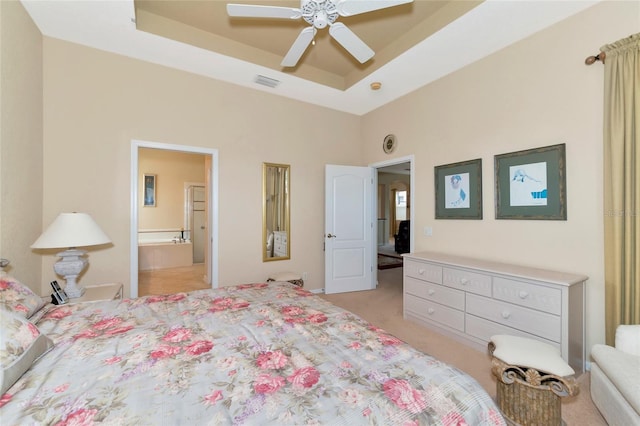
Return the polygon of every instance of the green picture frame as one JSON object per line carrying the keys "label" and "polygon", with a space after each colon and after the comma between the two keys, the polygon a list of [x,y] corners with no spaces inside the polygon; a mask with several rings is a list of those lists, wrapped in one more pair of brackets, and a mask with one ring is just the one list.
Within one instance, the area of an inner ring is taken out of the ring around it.
{"label": "green picture frame", "polygon": [[482,159],[476,159],[467,161],[438,166],[434,167],[435,197],[435,219],[470,219],[481,220],[483,216],[482,189]]}
{"label": "green picture frame", "polygon": [[495,188],[495,219],[550,220],[567,220],[566,183],[566,149],[565,144],[558,144],[549,146],[498,155],[494,156]]}

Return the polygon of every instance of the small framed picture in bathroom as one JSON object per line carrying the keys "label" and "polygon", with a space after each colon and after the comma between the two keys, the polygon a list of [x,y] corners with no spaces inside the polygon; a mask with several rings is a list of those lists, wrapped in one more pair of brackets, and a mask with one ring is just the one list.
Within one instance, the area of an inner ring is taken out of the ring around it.
{"label": "small framed picture in bathroom", "polygon": [[144,197],[143,204],[146,207],[156,207],[156,175],[152,174],[144,173],[144,189],[143,193]]}

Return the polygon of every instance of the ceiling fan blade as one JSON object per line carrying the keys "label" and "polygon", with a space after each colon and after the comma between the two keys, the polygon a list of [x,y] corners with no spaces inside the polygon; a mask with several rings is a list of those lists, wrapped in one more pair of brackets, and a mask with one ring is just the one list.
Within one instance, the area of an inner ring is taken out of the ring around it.
{"label": "ceiling fan blade", "polygon": [[313,39],[316,32],[315,27],[307,27],[302,30],[290,49],[282,61],[280,66],[287,67],[295,67],[301,57]]}
{"label": "ceiling fan blade", "polygon": [[329,30],[330,35],[361,63],[364,63],[374,56],[374,51],[367,45],[354,33],[342,23],[338,22],[332,25]]}
{"label": "ceiling fan blade", "polygon": [[301,17],[302,13],[300,9],[294,8],[270,6],[251,5],[241,4],[227,4],[227,12],[229,16],[234,17],[263,18],[297,19]]}
{"label": "ceiling fan blade", "polygon": [[413,0],[342,0],[338,0],[336,6],[337,13],[341,16],[350,16],[373,11],[386,8],[400,5],[413,2]]}

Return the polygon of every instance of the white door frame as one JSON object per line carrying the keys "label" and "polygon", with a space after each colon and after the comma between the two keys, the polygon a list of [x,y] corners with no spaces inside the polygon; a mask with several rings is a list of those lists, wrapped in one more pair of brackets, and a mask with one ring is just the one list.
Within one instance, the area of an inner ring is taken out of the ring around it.
{"label": "white door frame", "polygon": [[219,214],[218,185],[219,155],[217,149],[180,145],[138,140],[131,140],[131,154],[130,201],[131,205],[130,220],[130,298],[138,297],[138,260],[138,197],[139,187],[138,183],[139,169],[138,159],[139,155],[139,148],[149,148],[202,154],[211,156],[211,175],[209,176],[210,186],[209,200],[210,248],[209,252],[211,257],[209,263],[211,270],[207,272],[211,280],[211,288],[218,288],[218,275],[219,271],[218,256],[219,245],[218,240],[218,222]]}
{"label": "white door frame", "polygon": [[[404,163],[410,163],[410,185],[409,194],[412,206],[415,205],[415,195],[414,191],[415,185],[415,170],[414,163],[415,157],[412,153],[411,155],[400,157],[371,164],[368,166],[376,169],[376,173],[374,173],[374,202],[372,207],[374,212],[374,217],[377,210],[377,187],[378,169],[384,167]],[[410,212],[410,252],[413,252],[415,248],[414,244],[415,236],[414,227],[415,222],[414,217],[415,208],[411,207]],[[377,232],[377,227],[374,227],[374,238],[372,251],[375,258],[376,272],[377,270],[377,243],[378,239]]]}

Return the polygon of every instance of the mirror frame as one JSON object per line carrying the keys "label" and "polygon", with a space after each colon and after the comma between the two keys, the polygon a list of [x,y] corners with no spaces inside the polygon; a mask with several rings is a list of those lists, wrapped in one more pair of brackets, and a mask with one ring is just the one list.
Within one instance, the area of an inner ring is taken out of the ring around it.
{"label": "mirror frame", "polygon": [[[290,246],[291,237],[290,216],[290,180],[291,176],[290,165],[286,164],[270,163],[263,163],[263,183],[262,200],[263,208],[262,231],[262,252],[263,262],[282,260],[290,259],[291,255]],[[283,222],[284,228],[275,231],[286,231],[286,255],[277,257],[269,256],[267,242],[268,244],[267,225],[267,199],[269,195],[267,191],[268,189],[268,172],[270,168],[275,168],[284,169],[285,174],[283,208],[284,214]]]}

